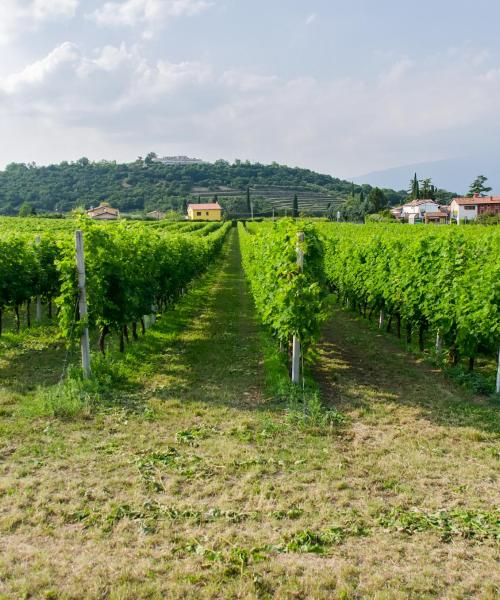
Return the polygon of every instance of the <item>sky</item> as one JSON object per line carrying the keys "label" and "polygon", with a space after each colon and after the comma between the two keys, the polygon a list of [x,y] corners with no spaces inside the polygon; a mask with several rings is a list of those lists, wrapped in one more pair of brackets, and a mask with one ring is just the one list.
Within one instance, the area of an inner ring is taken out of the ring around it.
{"label": "sky", "polygon": [[160,155],[184,154],[212,161],[220,158],[270,162],[304,167],[346,178],[402,165],[480,155],[500,158],[500,46],[498,42],[499,0],[230,0],[0,0],[0,168],[11,162],[49,163],[87,158],[130,161],[153,150]]}

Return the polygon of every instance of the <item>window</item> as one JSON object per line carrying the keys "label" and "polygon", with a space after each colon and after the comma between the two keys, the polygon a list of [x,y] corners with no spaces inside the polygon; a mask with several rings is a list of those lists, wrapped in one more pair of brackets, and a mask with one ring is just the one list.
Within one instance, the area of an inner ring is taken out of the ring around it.
{"label": "window", "polygon": [[197,216],[201,216],[201,211],[199,211],[198,213],[197,211]]}
{"label": "window", "polygon": [[206,215],[207,216],[209,216],[209,212],[207,210]]}
{"label": "window", "polygon": [[464,208],[466,210],[475,210],[476,208],[476,206],[474,205],[465,205]]}

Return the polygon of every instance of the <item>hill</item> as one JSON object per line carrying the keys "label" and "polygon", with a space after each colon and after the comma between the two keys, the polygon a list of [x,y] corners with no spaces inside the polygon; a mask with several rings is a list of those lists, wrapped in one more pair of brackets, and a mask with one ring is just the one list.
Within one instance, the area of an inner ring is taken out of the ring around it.
{"label": "hill", "polygon": [[[212,163],[171,165],[154,162],[149,158],[122,165],[113,161],[90,162],[86,157],[72,163],[64,162],[57,165],[39,166],[33,164],[13,163],[0,172],[0,214],[17,214],[22,202],[30,202],[37,212],[65,212],[80,206],[87,208],[105,200],[125,213],[157,209],[182,210],[189,200],[217,199],[230,214],[243,215],[248,213],[247,192],[248,187],[255,214],[270,214],[273,208],[280,212],[291,209],[294,195],[298,195],[300,211],[309,214],[323,214],[328,208],[339,205],[352,194],[369,193],[371,185],[358,185],[306,169],[293,168],[273,163],[269,165],[237,161],[232,164],[222,160]],[[404,193],[386,190],[386,196],[393,205],[404,197]]]}

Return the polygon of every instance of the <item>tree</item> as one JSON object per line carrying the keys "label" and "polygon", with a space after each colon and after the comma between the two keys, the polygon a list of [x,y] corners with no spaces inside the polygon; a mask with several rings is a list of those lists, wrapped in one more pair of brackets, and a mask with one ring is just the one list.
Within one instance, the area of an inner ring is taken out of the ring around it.
{"label": "tree", "polygon": [[360,223],[363,222],[365,214],[365,203],[361,204],[359,197],[353,196],[349,196],[347,200],[339,207],[339,212],[340,210],[342,220],[347,221]]}
{"label": "tree", "polygon": [[432,183],[432,178],[426,178],[420,181],[421,186],[420,189],[420,198],[436,200],[436,195],[437,189]]}
{"label": "tree", "polygon": [[144,160],[144,163],[149,166],[149,165],[153,164],[155,158],[156,160],[157,158],[157,154],[154,152],[149,152]]}
{"label": "tree", "polygon": [[33,207],[30,203],[25,201],[21,205],[19,209],[19,217],[25,217],[30,216],[35,214],[35,211]]}
{"label": "tree", "polygon": [[377,213],[387,207],[387,200],[383,192],[380,188],[376,187],[371,190],[367,200],[367,213]]}
{"label": "tree", "polygon": [[485,185],[488,178],[483,175],[479,175],[474,181],[471,185],[469,189],[468,197],[472,197],[475,195],[483,196],[487,193],[493,189],[490,187]]}
{"label": "tree", "polygon": [[418,199],[421,197],[420,190],[419,181],[417,177],[417,174],[415,173],[413,178],[410,183],[409,192],[410,198],[411,200]]}
{"label": "tree", "polygon": [[297,217],[299,216],[299,211],[298,198],[297,194],[295,194],[293,200],[292,216],[296,218]]}
{"label": "tree", "polygon": [[247,186],[246,193],[246,202],[247,212],[249,216],[251,212],[251,203],[250,192],[250,188],[251,187]]}

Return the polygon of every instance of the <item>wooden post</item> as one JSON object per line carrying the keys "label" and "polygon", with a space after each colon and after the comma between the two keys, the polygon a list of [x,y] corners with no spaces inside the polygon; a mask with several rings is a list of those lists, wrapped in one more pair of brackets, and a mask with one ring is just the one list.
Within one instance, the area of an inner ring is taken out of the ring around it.
{"label": "wooden post", "polygon": [[[78,277],[79,307],[79,312],[80,320],[86,321],[87,316],[87,307],[85,281],[85,260],[84,253],[83,234],[81,230],[76,230],[75,235],[76,257]],[[81,336],[81,346],[82,366],[84,377],[88,378],[91,376],[90,355],[90,347],[88,326],[86,325],[83,330]]]}
{"label": "wooden post", "polygon": [[[300,340],[297,336],[293,336],[292,347],[292,382],[296,384],[300,383],[300,370],[301,348]],[[304,253],[300,244],[304,241],[304,232],[297,232],[297,244],[296,248],[297,258],[297,264],[299,267],[299,271],[302,272],[304,265]]]}
{"label": "wooden post", "polygon": [[275,220],[275,210],[273,206],[272,211],[272,219],[274,223]]}
{"label": "wooden post", "polygon": [[496,393],[500,393],[500,350],[499,348],[498,359],[497,375],[496,382]]}
{"label": "wooden post", "polygon": [[435,347],[436,353],[440,354],[442,351],[442,339],[441,332],[438,328],[438,330],[436,334],[436,340]]}
{"label": "wooden post", "polygon": [[384,319],[385,317],[383,309],[380,309],[379,318],[379,329],[382,329],[384,325]]}
{"label": "wooden post", "polygon": [[[40,322],[42,318],[42,312],[41,299],[40,295],[37,295],[36,300],[36,309],[35,318],[37,322]],[[38,246],[41,242],[41,238],[38,234],[35,238],[35,242]]]}

